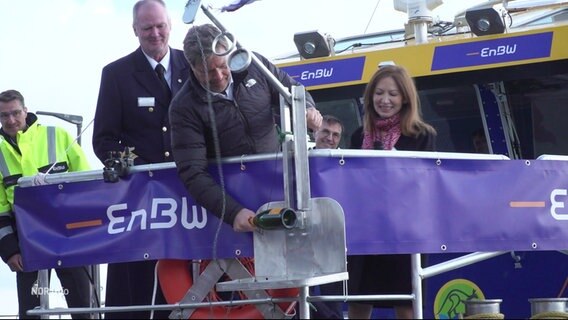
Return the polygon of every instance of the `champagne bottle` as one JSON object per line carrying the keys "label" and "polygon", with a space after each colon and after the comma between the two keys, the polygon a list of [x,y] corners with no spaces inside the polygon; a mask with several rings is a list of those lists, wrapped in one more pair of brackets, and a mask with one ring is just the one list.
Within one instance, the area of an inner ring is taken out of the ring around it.
{"label": "champagne bottle", "polygon": [[249,222],[253,225],[261,229],[271,230],[278,229],[290,229],[295,227],[297,219],[296,213],[293,209],[289,208],[270,208],[272,209],[265,210],[252,217],[249,218]]}

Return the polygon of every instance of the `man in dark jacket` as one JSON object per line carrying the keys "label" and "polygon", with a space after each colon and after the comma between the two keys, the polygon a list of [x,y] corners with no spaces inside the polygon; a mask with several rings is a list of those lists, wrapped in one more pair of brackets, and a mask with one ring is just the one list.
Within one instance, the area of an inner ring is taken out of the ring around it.
{"label": "man in dark jacket", "polygon": [[[168,112],[171,97],[176,94],[186,80],[189,73],[189,66],[182,51],[170,48],[168,43],[171,26],[171,22],[163,0],[140,0],[133,7],[133,30],[139,41],[140,47],[132,53],[109,64],[103,69],[93,131],[93,150],[101,162],[109,158],[109,152],[123,152],[126,147],[133,148],[131,154],[135,165],[165,162],[172,162]],[[155,260],[133,262],[109,264],[108,269],[106,293],[106,306],[151,305],[153,296]],[[135,319],[150,318],[150,311],[133,311],[131,312],[107,313],[104,318],[109,319],[114,317]],[[155,304],[166,304],[158,285]],[[167,318],[169,310],[155,312],[155,318]]]}
{"label": "man in dark jacket", "polygon": [[[171,22],[163,0],[140,0],[134,7],[133,29],[141,45],[133,52],[105,66],[102,73],[93,131],[93,150],[102,162],[108,158],[111,151],[124,151],[125,147],[133,147],[135,156],[134,165],[164,162],[172,162],[168,114],[168,107],[171,99],[179,90],[189,75],[189,65],[181,50],[170,48],[168,44],[171,27]],[[164,87],[155,68],[159,65],[163,65],[165,78],[170,89]]]}
{"label": "man in dark jacket", "polygon": [[[190,64],[191,72],[188,80],[174,99],[170,107],[170,116],[172,128],[172,149],[180,178],[190,194],[199,204],[231,225],[235,231],[241,232],[255,230],[248,220],[256,213],[243,206],[228,194],[224,197],[220,186],[208,172],[208,159],[217,157],[215,143],[219,144],[218,156],[223,157],[279,152],[280,148],[274,117],[274,110],[279,108],[279,93],[255,65],[251,64],[244,72],[231,73],[227,63],[227,56],[219,56],[213,53],[212,45],[215,38],[220,32],[214,25],[193,26],[188,32],[184,41],[184,53]],[[319,127],[322,118],[310,95],[306,93],[307,107],[306,115],[308,127],[314,130]],[[263,57],[257,54],[258,58],[279,81],[288,88],[298,83]],[[226,50],[228,45],[222,40],[217,42],[217,52]]]}

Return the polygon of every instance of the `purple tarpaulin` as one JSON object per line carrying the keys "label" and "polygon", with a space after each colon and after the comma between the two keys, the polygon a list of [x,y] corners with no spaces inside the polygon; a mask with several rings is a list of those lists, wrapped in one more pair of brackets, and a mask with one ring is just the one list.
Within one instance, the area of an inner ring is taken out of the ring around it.
{"label": "purple tarpaulin", "polygon": [[[564,207],[568,185],[568,161],[488,160],[432,159],[376,157],[346,157],[344,165],[335,157],[310,157],[309,164],[312,197],[329,197],[339,202],[345,213],[348,254],[387,253],[427,253],[520,250],[559,250],[568,248],[568,209]],[[222,258],[252,255],[252,234],[236,234],[229,225],[223,224],[214,250],[213,245],[219,220],[210,214],[205,214],[188,195],[177,177],[175,169],[154,170],[151,174],[143,172],[135,173],[116,183],[106,183],[101,180],[76,182],[16,189],[16,213],[24,262],[27,271],[59,266],[70,266],[170,258],[179,259]],[[284,200],[281,159],[248,162],[244,171],[239,164],[223,164],[223,174],[227,192],[253,210],[268,202]]]}

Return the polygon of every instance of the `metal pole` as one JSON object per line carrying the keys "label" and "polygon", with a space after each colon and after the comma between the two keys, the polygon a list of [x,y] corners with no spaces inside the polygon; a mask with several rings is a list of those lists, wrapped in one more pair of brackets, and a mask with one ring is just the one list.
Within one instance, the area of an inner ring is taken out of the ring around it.
{"label": "metal pole", "polygon": [[80,146],[81,144],[81,135],[82,127],[82,123],[78,123],[80,124],[77,124],[77,142]]}
{"label": "metal pole", "polygon": [[[40,297],[40,310],[49,310],[49,275],[50,269],[43,269],[38,271],[37,288],[37,293]],[[49,316],[42,315],[40,319],[49,319]],[[24,315],[20,315],[20,317],[24,317]]]}
{"label": "metal pole", "polygon": [[[259,68],[263,74],[269,81],[279,92],[285,99],[288,104],[292,104],[292,96],[288,89],[267,69],[253,53],[251,53],[252,62],[255,66]],[[200,5],[202,9],[207,16],[222,32],[226,33],[228,31],[224,27],[213,15],[204,5]],[[239,43],[235,40],[237,49],[241,47]]]}
{"label": "metal pole", "polygon": [[[100,307],[100,303],[101,299],[100,294],[100,269],[99,265],[92,265],[84,267],[88,275],[90,281],[91,289],[89,293],[90,299],[90,307],[93,308]],[[36,114],[43,115],[52,116],[62,120],[76,125],[77,131],[77,141],[78,145],[81,145],[81,135],[82,129],[83,117],[79,115],[68,114],[52,112],[42,111],[37,111]],[[98,319],[100,315],[96,314],[92,314],[93,318]]]}
{"label": "metal pole", "polygon": [[421,278],[422,271],[421,258],[421,254],[411,254],[411,264],[412,268],[411,277],[413,293],[414,296],[413,301],[413,317],[416,319],[423,319],[422,289],[422,276]]}
{"label": "metal pole", "polygon": [[83,117],[79,115],[67,114],[53,112],[41,111],[37,111],[36,114],[41,115],[47,115],[55,117],[67,122],[74,124],[77,126],[77,141],[80,146],[81,144],[81,131],[83,119]]}
{"label": "metal pole", "polygon": [[300,290],[299,297],[300,295],[299,306],[299,318],[302,319],[310,319],[310,315],[308,299],[309,295],[309,286],[303,286],[299,288]]}

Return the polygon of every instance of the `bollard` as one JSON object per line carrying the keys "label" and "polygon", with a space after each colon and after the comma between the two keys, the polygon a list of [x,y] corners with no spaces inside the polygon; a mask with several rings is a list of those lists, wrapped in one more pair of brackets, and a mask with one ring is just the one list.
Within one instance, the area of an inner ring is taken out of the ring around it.
{"label": "bollard", "polygon": [[465,314],[464,319],[504,319],[504,315],[500,311],[500,303],[503,301],[500,299],[472,299],[463,301],[465,305]]}
{"label": "bollard", "polygon": [[533,299],[529,299],[531,306],[531,319],[568,319],[568,314],[567,310],[568,298],[537,298]]}

